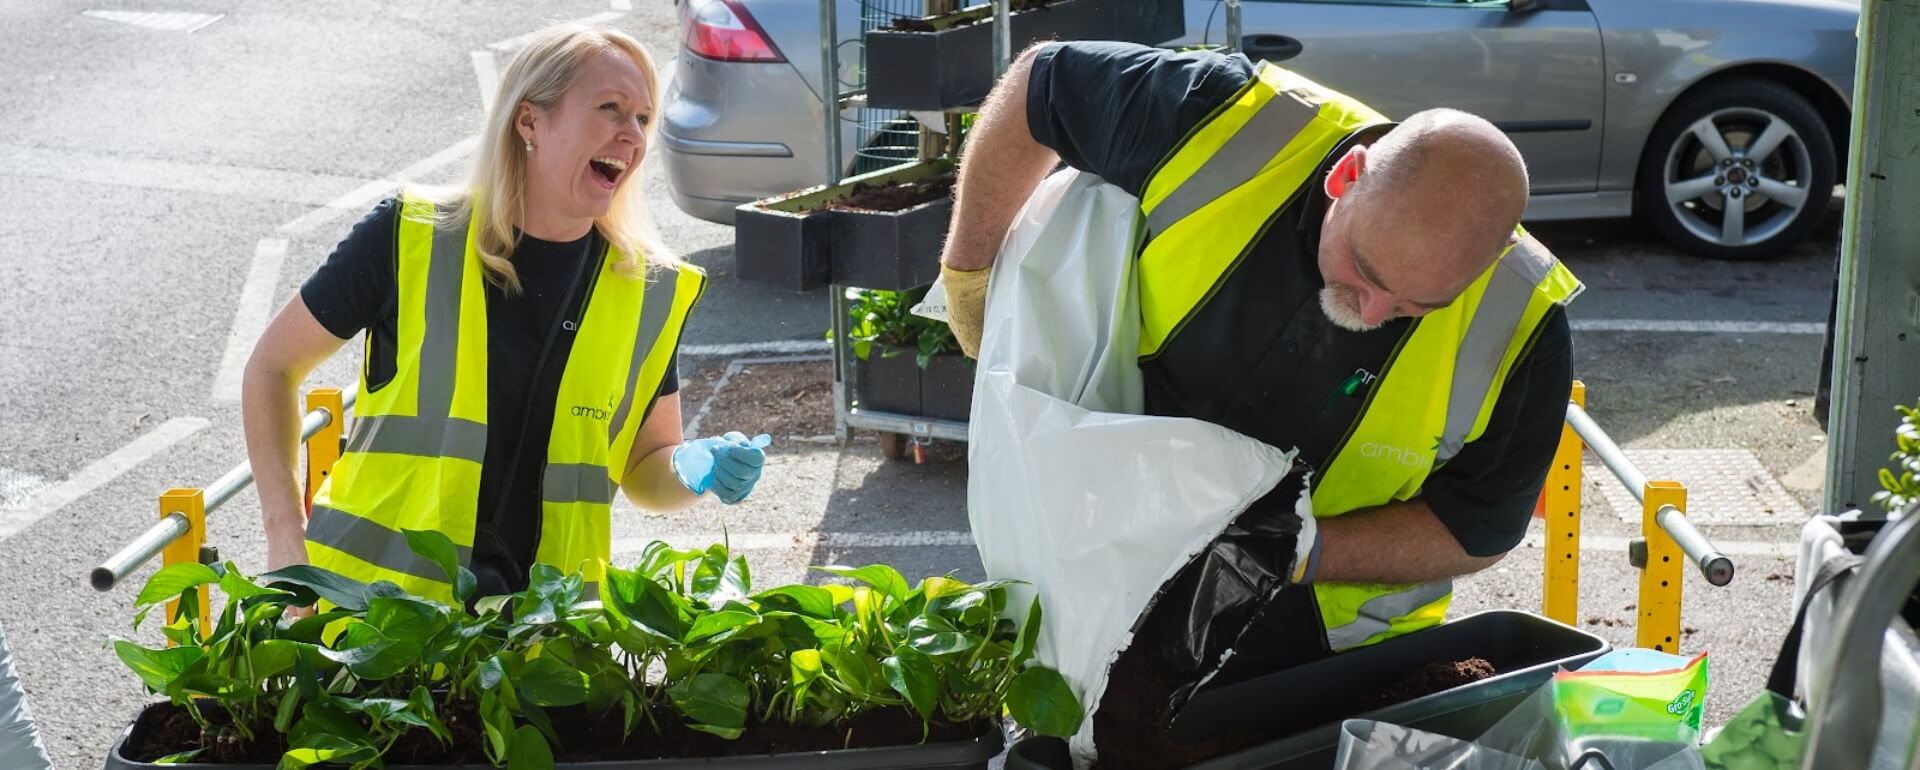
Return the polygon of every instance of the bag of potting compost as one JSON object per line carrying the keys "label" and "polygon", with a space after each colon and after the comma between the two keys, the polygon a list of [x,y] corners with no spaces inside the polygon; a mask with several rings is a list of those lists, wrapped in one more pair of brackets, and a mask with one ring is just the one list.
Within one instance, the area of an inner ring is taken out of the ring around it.
{"label": "bag of potting compost", "polygon": [[[1095,176],[1068,169],[1050,176],[1026,203],[1001,247],[990,283],[970,421],[968,510],[972,532],[989,578],[1023,581],[1026,592],[1009,608],[1022,612],[1034,593],[1043,608],[1036,660],[1063,673],[1089,715],[1069,742],[1076,767],[1086,768],[1095,760],[1094,716],[1100,712],[1111,665],[1130,644],[1138,622],[1171,579],[1199,555],[1221,547],[1215,541],[1244,510],[1273,491],[1293,468],[1294,454],[1202,420],[1143,415],[1143,385],[1136,357],[1140,322],[1132,256],[1139,200]],[[1264,598],[1249,591],[1211,603],[1175,596],[1188,627],[1210,627],[1219,606],[1251,607]],[[1224,628],[1206,649],[1221,657],[1238,629]],[[1284,515],[1309,518],[1304,491]],[[927,304],[944,305],[938,284]],[[1297,518],[1282,530],[1300,531]]]}

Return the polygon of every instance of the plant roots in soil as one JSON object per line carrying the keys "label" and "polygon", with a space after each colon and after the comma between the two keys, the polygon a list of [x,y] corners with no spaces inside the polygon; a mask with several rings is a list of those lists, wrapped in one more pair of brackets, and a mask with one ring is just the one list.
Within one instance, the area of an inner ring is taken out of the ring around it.
{"label": "plant roots in soil", "polygon": [[951,197],[956,179],[952,173],[930,179],[912,181],[892,182],[880,185],[856,184],[850,195],[845,198],[827,202],[822,208],[831,210],[888,212],[899,211],[946,197]]}

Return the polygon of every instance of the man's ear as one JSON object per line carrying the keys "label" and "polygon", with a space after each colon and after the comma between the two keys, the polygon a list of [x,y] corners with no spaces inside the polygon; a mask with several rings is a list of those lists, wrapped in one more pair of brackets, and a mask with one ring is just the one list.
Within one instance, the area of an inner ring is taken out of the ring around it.
{"label": "man's ear", "polygon": [[1336,199],[1341,198],[1365,170],[1366,162],[1366,147],[1362,145],[1355,145],[1337,162],[1327,175],[1325,183],[1325,192],[1329,198]]}

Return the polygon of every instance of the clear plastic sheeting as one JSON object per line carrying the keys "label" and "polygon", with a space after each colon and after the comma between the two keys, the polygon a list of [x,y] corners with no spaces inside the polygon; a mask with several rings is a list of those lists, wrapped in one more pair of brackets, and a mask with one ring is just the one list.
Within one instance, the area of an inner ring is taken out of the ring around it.
{"label": "clear plastic sheeting", "polygon": [[1342,724],[1335,770],[1704,770],[1708,768],[1694,744],[1624,737],[1568,736],[1558,717],[1551,685],[1540,688],[1494,726],[1472,741],[1369,720],[1349,720]]}
{"label": "clear plastic sheeting", "polygon": [[[1095,176],[1067,169],[1048,178],[1026,203],[1000,250],[990,284],[970,422],[968,507],[972,531],[989,578],[1023,580],[1045,607],[1036,658],[1063,673],[1080,697],[1089,717],[1069,743],[1078,768],[1094,759],[1092,726],[1110,667],[1157,591],[1250,505],[1276,487],[1292,467],[1294,455],[1203,420],[1142,416],[1142,384],[1137,362],[1139,319],[1132,257],[1138,200]],[[929,294],[929,311],[943,303],[937,288]]]}
{"label": "clear plastic sheeting", "polygon": [[0,767],[9,770],[49,770],[50,763],[40,739],[27,702],[25,690],[14,669],[12,654],[5,640],[4,630],[0,628]]}

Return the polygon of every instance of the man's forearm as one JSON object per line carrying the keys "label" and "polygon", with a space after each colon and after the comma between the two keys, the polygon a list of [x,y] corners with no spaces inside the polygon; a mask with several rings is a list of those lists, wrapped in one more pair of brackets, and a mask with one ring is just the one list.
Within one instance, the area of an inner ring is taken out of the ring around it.
{"label": "man's forearm", "polygon": [[988,96],[971,131],[959,171],[954,218],[941,261],[954,270],[973,271],[990,267],[1004,238],[1021,207],[1058,160],[1057,154],[1034,139],[1027,125],[1026,94],[1032,64],[1038,45],[1019,56]]}
{"label": "man's forearm", "polygon": [[1317,520],[1321,549],[1320,565],[1314,578],[1315,582],[1353,582],[1411,584],[1459,576],[1482,570],[1498,562],[1504,556],[1478,557],[1468,555],[1424,501],[1417,498],[1372,509]]}

